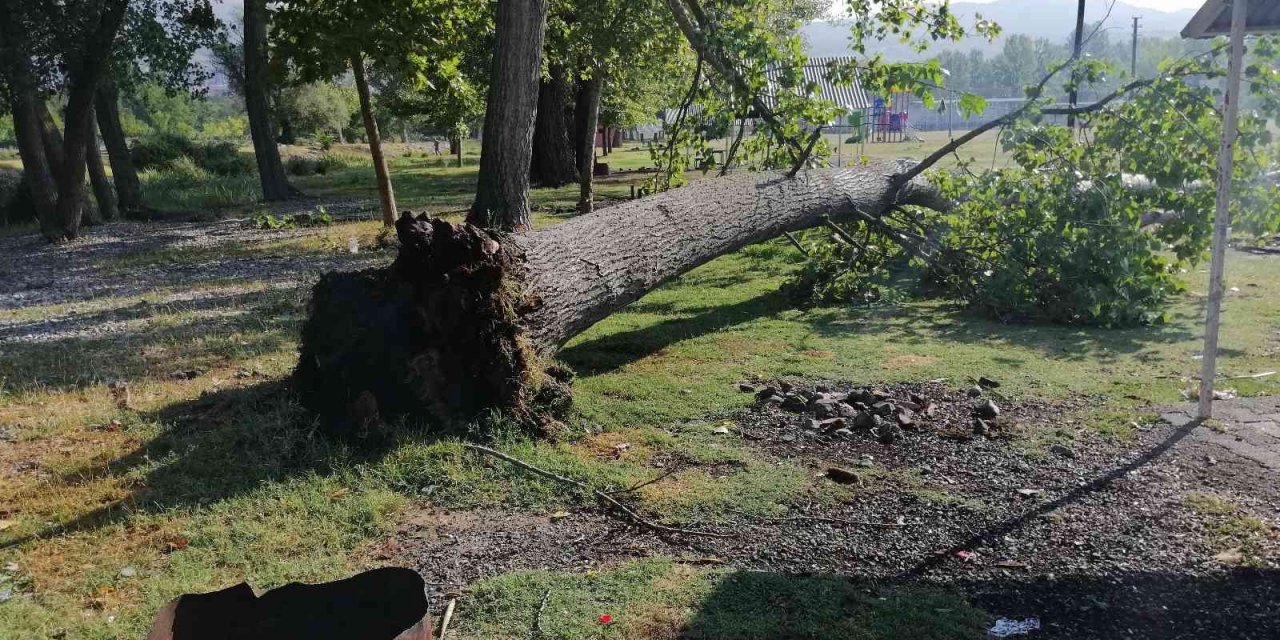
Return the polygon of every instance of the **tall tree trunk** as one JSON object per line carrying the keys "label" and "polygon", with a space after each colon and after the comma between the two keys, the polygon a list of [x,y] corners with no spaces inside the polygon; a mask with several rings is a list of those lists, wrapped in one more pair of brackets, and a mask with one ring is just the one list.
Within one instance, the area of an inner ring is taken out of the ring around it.
{"label": "tall tree trunk", "polygon": [[264,200],[271,201],[287,200],[300,194],[289,184],[279,153],[273,130],[268,98],[266,61],[267,49],[266,0],[247,0],[244,4],[244,28],[245,102]]}
{"label": "tall tree trunk", "polygon": [[396,220],[396,205],[394,193],[382,147],[378,125],[373,113],[370,92],[362,57],[358,54],[352,56],[351,62],[362,114],[375,172],[384,224],[392,227]]}
{"label": "tall tree trunk", "polygon": [[33,92],[14,89],[11,96],[11,112],[13,117],[16,139],[23,166],[23,179],[30,190],[37,219],[45,236],[58,233],[56,227],[44,227],[54,220],[57,197],[57,186],[47,154],[39,114],[39,99]]}
{"label": "tall tree trunk", "polygon": [[60,173],[66,161],[64,149],[64,139],[60,129],[46,101],[42,99],[39,103],[39,115],[42,139],[47,157],[51,166],[55,180],[59,179]]}
{"label": "tall tree trunk", "polygon": [[111,183],[107,177],[95,132],[96,127],[96,114],[91,108],[90,115],[90,123],[86,143],[86,161],[91,184],[97,205],[97,210],[100,220],[112,221],[118,219],[119,214]]}
{"label": "tall tree trunk", "polygon": [[58,182],[58,199],[53,223],[41,226],[52,229],[55,223],[62,227],[56,234],[45,234],[52,240],[78,238],[84,200],[84,188],[88,143],[94,125],[92,115],[93,103],[99,81],[105,70],[116,35],[123,21],[128,4],[127,0],[108,0],[98,7],[94,28],[71,59],[68,75],[67,105],[64,114],[64,165],[55,175]]}
{"label": "tall tree trunk", "polygon": [[529,186],[529,168],[538,94],[538,86],[548,4],[548,0],[499,0],[496,21],[496,41],[486,109],[477,194],[467,221],[479,227],[506,230],[526,229],[530,223]]}
{"label": "tall tree trunk", "polygon": [[143,203],[141,184],[129,150],[127,141],[120,118],[118,88],[113,77],[107,76],[100,85],[95,96],[95,111],[100,133],[109,158],[118,207],[121,213],[128,218],[145,216],[147,209]]}
{"label": "tall tree trunk", "polygon": [[28,40],[29,27],[27,18],[18,0],[0,0],[0,77],[7,85],[8,106],[13,120],[16,140],[23,166],[23,179],[32,196],[34,212],[44,231],[43,225],[53,220],[57,197],[56,183],[45,147],[39,113],[41,99],[35,74],[30,63]]}
{"label": "tall tree trunk", "polygon": [[665,282],[719,256],[791,231],[822,225],[825,221],[880,216],[895,206],[910,204],[946,208],[934,189],[913,181],[899,187],[893,177],[903,166],[889,163],[851,168],[805,172],[790,180],[779,174],[734,174],[610,207],[534,233],[507,235],[424,217],[402,216],[396,225],[402,248],[393,266],[356,273],[330,273],[314,289],[311,314],[303,329],[300,361],[294,377],[304,403],[335,429],[365,428],[377,420],[405,417],[466,420],[495,407],[524,417],[536,414],[544,404],[563,406],[563,375],[540,367],[564,342]]}
{"label": "tall tree trunk", "polygon": [[600,100],[603,88],[603,78],[597,73],[580,83],[575,112],[577,141],[576,152],[580,185],[578,208],[579,213],[590,213],[593,209],[593,176],[595,160],[595,144]]}
{"label": "tall tree trunk", "polygon": [[457,167],[461,168],[463,165],[463,153],[462,136],[458,135],[450,137],[449,141],[450,145],[450,153],[456,156]]}
{"label": "tall tree trunk", "polygon": [[540,82],[535,126],[532,146],[531,181],[534,185],[545,187],[560,187],[571,183],[578,179],[576,157],[570,135],[571,121],[570,117],[571,97],[565,69],[559,65],[553,65],[549,70],[549,78]]}

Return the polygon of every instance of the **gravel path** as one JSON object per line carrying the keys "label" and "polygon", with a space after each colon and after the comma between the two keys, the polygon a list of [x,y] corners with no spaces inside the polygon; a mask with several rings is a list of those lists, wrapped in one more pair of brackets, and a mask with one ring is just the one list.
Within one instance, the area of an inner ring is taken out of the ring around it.
{"label": "gravel path", "polygon": [[[1143,426],[1135,442],[1117,443],[1080,431],[1072,447],[1054,447],[1047,458],[1026,455],[1006,435],[1020,423],[1052,424],[1088,398],[1064,404],[1005,404],[1000,423],[988,436],[972,436],[966,396],[934,385],[892,388],[896,399],[915,393],[937,401],[939,413],[889,446],[862,432],[850,439],[822,437],[797,425],[797,416],[765,406],[742,418],[735,433],[769,459],[788,460],[819,473],[834,464],[863,476],[856,497],[840,505],[793,505],[791,514],[774,521],[743,517],[711,527],[723,533],[751,532],[729,540],[659,539],[588,508],[553,521],[544,516],[500,510],[452,513],[426,510],[409,519],[390,545],[398,561],[417,568],[444,592],[505,571],[533,568],[582,571],[632,558],[662,555],[747,570],[787,574],[837,574],[872,584],[925,583],[957,589],[988,612],[1012,618],[1037,616],[1045,626],[1042,638],[1274,638],[1280,623],[1278,564],[1280,560],[1280,481],[1276,468],[1256,458],[1257,449],[1280,452],[1274,430],[1279,398],[1233,400],[1221,404],[1224,424],[1219,431],[1189,425],[1182,407],[1165,410],[1172,422]],[[1246,542],[1214,539],[1215,531],[1246,513],[1260,520],[1265,530]],[[1231,508],[1207,515],[1194,509],[1187,496],[1207,493],[1221,498]],[[883,470],[917,469],[922,486],[887,486]],[[923,499],[921,488],[948,493],[954,500]]]}
{"label": "gravel path", "polygon": [[[215,311],[219,301],[252,290],[293,288],[310,284],[323,270],[360,268],[386,261],[389,256],[381,252],[273,255],[268,251],[255,252],[255,247],[270,243],[325,234],[326,228],[259,230],[239,219],[210,222],[139,223],[121,222],[93,227],[80,241],[52,246],[36,234],[0,237],[0,342],[39,342],[129,329],[129,321],[138,315],[133,306],[181,303],[190,308]],[[163,259],[172,254],[172,264],[143,259],[131,264],[128,258],[151,255]],[[27,308],[58,305],[42,314],[18,313]],[[295,203],[293,207],[308,211],[311,206]],[[144,300],[116,300],[142,296]],[[228,249],[220,256],[218,248]]]}

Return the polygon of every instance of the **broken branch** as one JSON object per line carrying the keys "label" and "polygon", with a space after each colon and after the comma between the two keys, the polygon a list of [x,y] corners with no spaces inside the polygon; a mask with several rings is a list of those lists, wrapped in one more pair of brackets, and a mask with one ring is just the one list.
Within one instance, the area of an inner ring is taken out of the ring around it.
{"label": "broken branch", "polygon": [[583,483],[540,468],[529,463],[496,450],[480,445],[464,443],[466,448],[500,459],[531,472],[578,488],[583,491],[590,493],[619,511],[628,520],[644,529],[659,533],[715,538],[731,538],[735,536],[727,534],[685,529],[660,524],[646,519],[607,493],[594,489]]}

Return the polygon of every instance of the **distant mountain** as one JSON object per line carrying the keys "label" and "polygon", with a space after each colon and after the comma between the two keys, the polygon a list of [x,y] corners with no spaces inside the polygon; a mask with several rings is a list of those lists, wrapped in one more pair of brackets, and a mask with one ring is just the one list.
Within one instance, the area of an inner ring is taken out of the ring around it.
{"label": "distant mountain", "polygon": [[[976,13],[999,24],[1004,35],[1018,34],[1066,41],[1074,29],[1077,4],[1070,0],[998,0],[990,3],[956,2],[951,6],[963,24],[971,24]],[[1111,39],[1127,39],[1133,16],[1141,16],[1141,35],[1148,37],[1166,37],[1177,36],[1193,15],[1195,10],[1165,11],[1138,7],[1117,1],[1108,15],[1107,10],[1110,3],[1103,0],[1090,0],[1086,7],[1086,25],[1105,20],[1104,27],[1111,30]],[[801,28],[810,55],[844,55],[848,53],[848,25],[837,21],[816,21]],[[875,50],[895,59],[913,59],[919,56],[898,42],[883,42],[876,45]],[[937,48],[966,50],[974,48],[999,50],[999,39],[993,45],[980,38],[970,38],[958,43],[939,44]]]}

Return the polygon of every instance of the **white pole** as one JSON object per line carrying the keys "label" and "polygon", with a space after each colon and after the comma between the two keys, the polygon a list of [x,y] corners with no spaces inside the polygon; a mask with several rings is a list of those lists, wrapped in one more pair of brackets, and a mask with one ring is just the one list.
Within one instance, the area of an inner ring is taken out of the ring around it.
{"label": "white pole", "polygon": [[1213,235],[1212,255],[1198,411],[1199,418],[1212,417],[1212,407],[1219,333],[1220,313],[1224,287],[1223,283],[1225,252],[1230,227],[1229,212],[1234,143],[1237,135],[1237,122],[1244,35],[1248,1],[1244,0],[1233,0],[1228,74],[1223,99],[1224,120],[1218,164],[1217,191]]}

